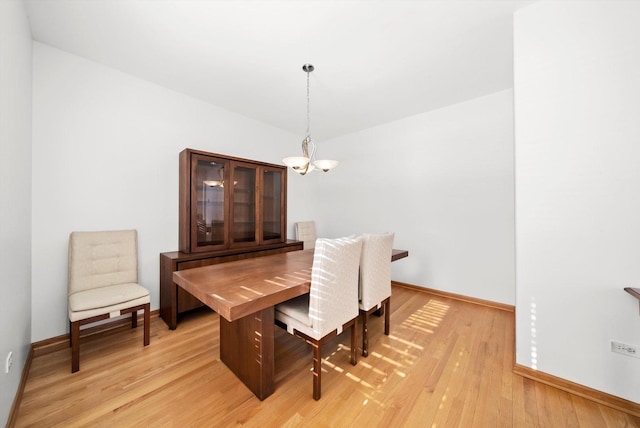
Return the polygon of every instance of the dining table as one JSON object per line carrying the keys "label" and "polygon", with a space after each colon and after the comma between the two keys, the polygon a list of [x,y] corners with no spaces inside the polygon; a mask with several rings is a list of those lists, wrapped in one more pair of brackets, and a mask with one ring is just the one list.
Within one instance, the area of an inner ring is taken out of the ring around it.
{"label": "dining table", "polygon": [[[275,335],[274,308],[278,304],[309,292],[311,283],[311,277],[314,249],[308,249],[177,271],[173,273],[173,282],[188,292],[220,315],[220,360],[262,401],[275,391],[275,368],[274,347]],[[391,260],[395,261],[408,256],[408,251],[393,249]]]}

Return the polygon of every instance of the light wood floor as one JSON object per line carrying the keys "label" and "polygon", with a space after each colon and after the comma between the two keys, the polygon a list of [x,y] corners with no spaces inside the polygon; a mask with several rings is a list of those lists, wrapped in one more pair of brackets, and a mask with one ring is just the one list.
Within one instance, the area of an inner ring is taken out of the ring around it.
{"label": "light wood floor", "polygon": [[70,349],[34,357],[17,418],[17,426],[98,426],[119,427],[142,426],[195,427],[260,426],[313,427],[373,426],[394,427],[640,427],[640,419],[513,374],[514,314],[394,286],[392,301],[391,336],[382,335],[383,319],[373,317],[371,325],[370,357],[360,359],[356,367],[349,365],[348,334],[341,335],[327,348],[323,369],[322,399],[316,403],[312,398],[311,350],[303,341],[276,329],[276,392],[261,403],[219,360],[218,336],[219,322],[217,313],[202,311],[185,316],[176,331],[170,331],[160,318],[152,317],[150,346],[142,347],[142,330],[121,329],[114,333],[82,339],[80,373],[70,374]]}

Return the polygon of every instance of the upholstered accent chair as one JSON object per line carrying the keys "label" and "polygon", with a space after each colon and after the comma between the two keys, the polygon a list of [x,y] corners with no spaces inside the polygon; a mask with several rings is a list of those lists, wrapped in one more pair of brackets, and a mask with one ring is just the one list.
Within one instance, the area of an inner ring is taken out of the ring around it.
{"label": "upholstered accent chair", "polygon": [[290,333],[303,339],[313,347],[313,398],[317,400],[321,399],[321,369],[322,345],[349,327],[351,336],[351,352],[350,361],[352,365],[357,365],[357,320],[359,315],[358,304],[358,270],[362,243],[359,238],[341,238],[339,239],[317,239],[315,247],[311,278],[310,293],[287,301],[276,306],[275,311],[276,324],[284,328]]}
{"label": "upholstered accent chair", "polygon": [[72,232],[69,239],[68,266],[68,314],[70,322],[70,339],[72,351],[72,373],[79,371],[80,326],[129,313],[131,313],[131,328],[137,327],[137,311],[144,310],[144,347],[150,343],[150,300],[149,291],[138,284],[137,263],[137,230],[121,230],[119,231]]}
{"label": "upholstered accent chair", "polygon": [[383,309],[385,318],[384,334],[389,336],[390,326],[391,275],[391,260],[394,234],[387,234],[379,235],[365,234],[362,237],[363,245],[360,262],[360,278],[359,282],[360,292],[360,302],[359,307],[362,320],[362,353],[364,357],[368,356],[368,318],[370,314]]}
{"label": "upholstered accent chair", "polygon": [[313,249],[317,238],[315,225],[315,221],[303,221],[301,222],[297,222],[294,224],[295,234],[295,239],[303,242],[303,249]]}

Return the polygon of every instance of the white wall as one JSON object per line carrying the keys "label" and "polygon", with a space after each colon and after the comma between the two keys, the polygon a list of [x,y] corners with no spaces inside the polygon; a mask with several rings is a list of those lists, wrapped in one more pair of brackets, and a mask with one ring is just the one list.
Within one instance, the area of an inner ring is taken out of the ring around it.
{"label": "white wall", "polygon": [[67,248],[69,232],[76,230],[138,229],[139,246],[139,281],[152,292],[151,309],[159,308],[159,253],[178,249],[178,153],[186,147],[277,163],[289,144],[298,144],[295,136],[84,59],[39,43],[34,43],[33,166],[33,261],[32,338],[34,342],[64,334],[68,331],[67,308]]}
{"label": "white wall", "polygon": [[640,2],[545,2],[520,10],[515,17],[515,54],[517,305],[517,363],[636,402],[640,402],[640,360],[612,353],[609,347],[611,338],[640,346],[640,319],[637,300],[622,290],[626,286],[640,286],[640,28]]}
{"label": "white wall", "polygon": [[512,90],[508,90],[327,141],[319,141],[318,158],[336,158],[342,163],[329,173],[314,172],[307,176],[289,175],[289,222],[312,219],[316,221],[319,236],[333,237],[355,233],[392,231],[396,233],[394,248],[409,249],[409,258],[393,263],[392,278],[398,281],[513,305],[515,301],[514,239],[513,112]]}
{"label": "white wall", "polygon": [[[0,5],[0,245],[2,252],[0,259],[0,271],[2,275],[0,288],[0,426],[6,423],[31,343],[31,284],[31,122],[31,74],[32,70],[30,29],[22,0],[1,0]],[[8,374],[3,370],[8,352],[13,352],[13,366]]]}

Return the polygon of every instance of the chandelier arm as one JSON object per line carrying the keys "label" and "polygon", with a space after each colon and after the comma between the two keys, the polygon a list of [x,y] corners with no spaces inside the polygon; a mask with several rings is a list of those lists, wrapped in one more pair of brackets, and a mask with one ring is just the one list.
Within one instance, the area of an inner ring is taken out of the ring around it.
{"label": "chandelier arm", "polygon": [[303,156],[309,159],[310,162],[313,162],[315,160],[315,156],[317,148],[317,146],[315,142],[309,135],[308,134],[302,142],[302,146]]}
{"label": "chandelier arm", "polygon": [[316,159],[316,152],[317,148],[316,144],[314,140],[310,138],[310,140],[312,148],[311,157],[308,159],[310,159],[310,163],[314,162]]}

